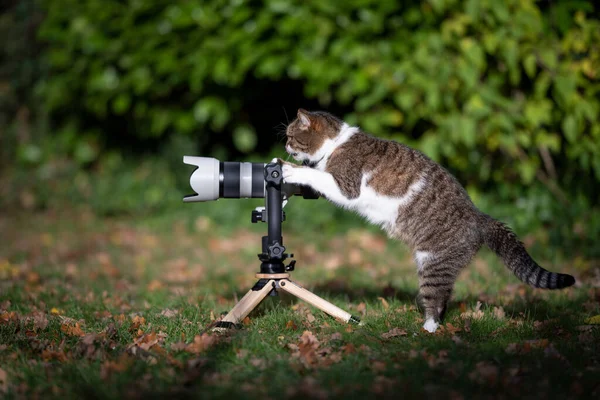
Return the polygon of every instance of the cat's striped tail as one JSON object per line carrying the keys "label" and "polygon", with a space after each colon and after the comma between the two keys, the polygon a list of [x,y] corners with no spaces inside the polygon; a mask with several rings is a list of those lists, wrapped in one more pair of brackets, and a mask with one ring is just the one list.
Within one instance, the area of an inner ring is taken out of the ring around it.
{"label": "cat's striped tail", "polygon": [[527,252],[524,246],[511,229],[503,223],[496,220],[486,215],[483,215],[483,235],[484,243],[502,259],[507,268],[513,272],[520,280],[536,288],[555,289],[561,289],[572,285],[576,282],[573,276],[565,274],[550,272],[538,265]]}

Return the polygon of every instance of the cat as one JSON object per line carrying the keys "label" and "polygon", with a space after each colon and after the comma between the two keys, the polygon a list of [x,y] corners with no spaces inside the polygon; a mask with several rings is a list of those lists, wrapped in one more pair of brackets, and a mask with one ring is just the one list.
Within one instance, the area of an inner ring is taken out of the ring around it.
{"label": "cat", "polygon": [[390,237],[401,240],[411,248],[417,267],[419,282],[419,296],[425,315],[424,330],[434,333],[442,321],[458,275],[485,243],[520,280],[536,288],[559,289],[574,285],[575,279],[570,275],[550,272],[539,266],[530,256],[515,234],[504,224],[478,210],[460,183],[445,169],[420,152],[400,143],[374,137],[326,112],[298,109],[297,118],[286,127],[286,151],[303,166],[283,161],[282,176],[285,183],[308,186],[336,205],[356,212],[374,224],[380,225]]}

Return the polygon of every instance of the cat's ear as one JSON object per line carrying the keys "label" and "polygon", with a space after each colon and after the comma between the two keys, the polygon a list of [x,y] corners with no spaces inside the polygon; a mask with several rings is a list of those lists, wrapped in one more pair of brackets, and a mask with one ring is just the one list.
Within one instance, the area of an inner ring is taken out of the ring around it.
{"label": "cat's ear", "polygon": [[299,109],[298,110],[297,117],[301,124],[304,129],[308,129],[311,125],[311,121],[307,111],[301,108]]}

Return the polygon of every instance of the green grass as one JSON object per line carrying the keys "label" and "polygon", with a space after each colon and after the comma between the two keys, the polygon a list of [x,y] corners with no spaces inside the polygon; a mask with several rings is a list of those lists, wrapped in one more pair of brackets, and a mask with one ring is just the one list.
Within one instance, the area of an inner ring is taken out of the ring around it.
{"label": "green grass", "polygon": [[[288,216],[294,215],[284,226],[286,245],[299,261],[292,278],[337,305],[361,317],[366,324],[358,327],[342,324],[289,296],[270,297],[246,320],[243,329],[216,336],[208,328],[254,284],[260,238],[267,226],[232,221],[223,208],[208,206],[192,212],[136,219],[125,217],[101,219],[88,212],[76,210],[30,215],[6,215],[0,222],[0,395],[10,398],[53,397],[119,398],[123,397],[264,398],[308,398],[427,397],[591,397],[600,394],[600,328],[584,323],[587,318],[600,314],[597,270],[577,270],[557,260],[539,260],[550,269],[577,274],[578,286],[561,292],[536,291],[522,285],[489,253],[484,251],[460,277],[444,329],[433,336],[421,330],[422,318],[416,304],[417,281],[415,267],[405,248],[360,223],[311,229],[298,207],[288,209]],[[403,335],[386,338],[382,335],[398,327]],[[310,211],[323,205],[308,205]]]}

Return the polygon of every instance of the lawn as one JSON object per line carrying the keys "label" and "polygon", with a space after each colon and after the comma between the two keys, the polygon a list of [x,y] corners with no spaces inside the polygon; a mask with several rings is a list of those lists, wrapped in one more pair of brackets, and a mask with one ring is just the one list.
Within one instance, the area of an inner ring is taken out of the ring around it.
{"label": "lawn", "polygon": [[539,260],[547,269],[575,274],[577,286],[558,292],[534,290],[520,283],[486,250],[461,274],[445,324],[434,336],[422,330],[422,316],[416,305],[417,277],[410,255],[403,246],[360,224],[334,232],[311,230],[308,222],[294,230],[294,219],[284,224],[285,244],[299,262],[292,279],[365,321],[365,326],[344,325],[290,296],[269,297],[244,321],[243,328],[217,335],[209,329],[254,283],[259,263],[256,257],[266,225],[252,225],[245,220],[223,228],[199,206],[190,211],[141,218],[125,217],[99,218],[89,211],[73,209],[33,214],[2,214],[0,223],[0,395],[9,398],[157,398],[165,396],[199,398],[321,398],[414,397],[437,396],[456,399],[476,397],[589,398],[600,396],[600,316],[600,282],[599,269],[579,267],[569,261]]}

